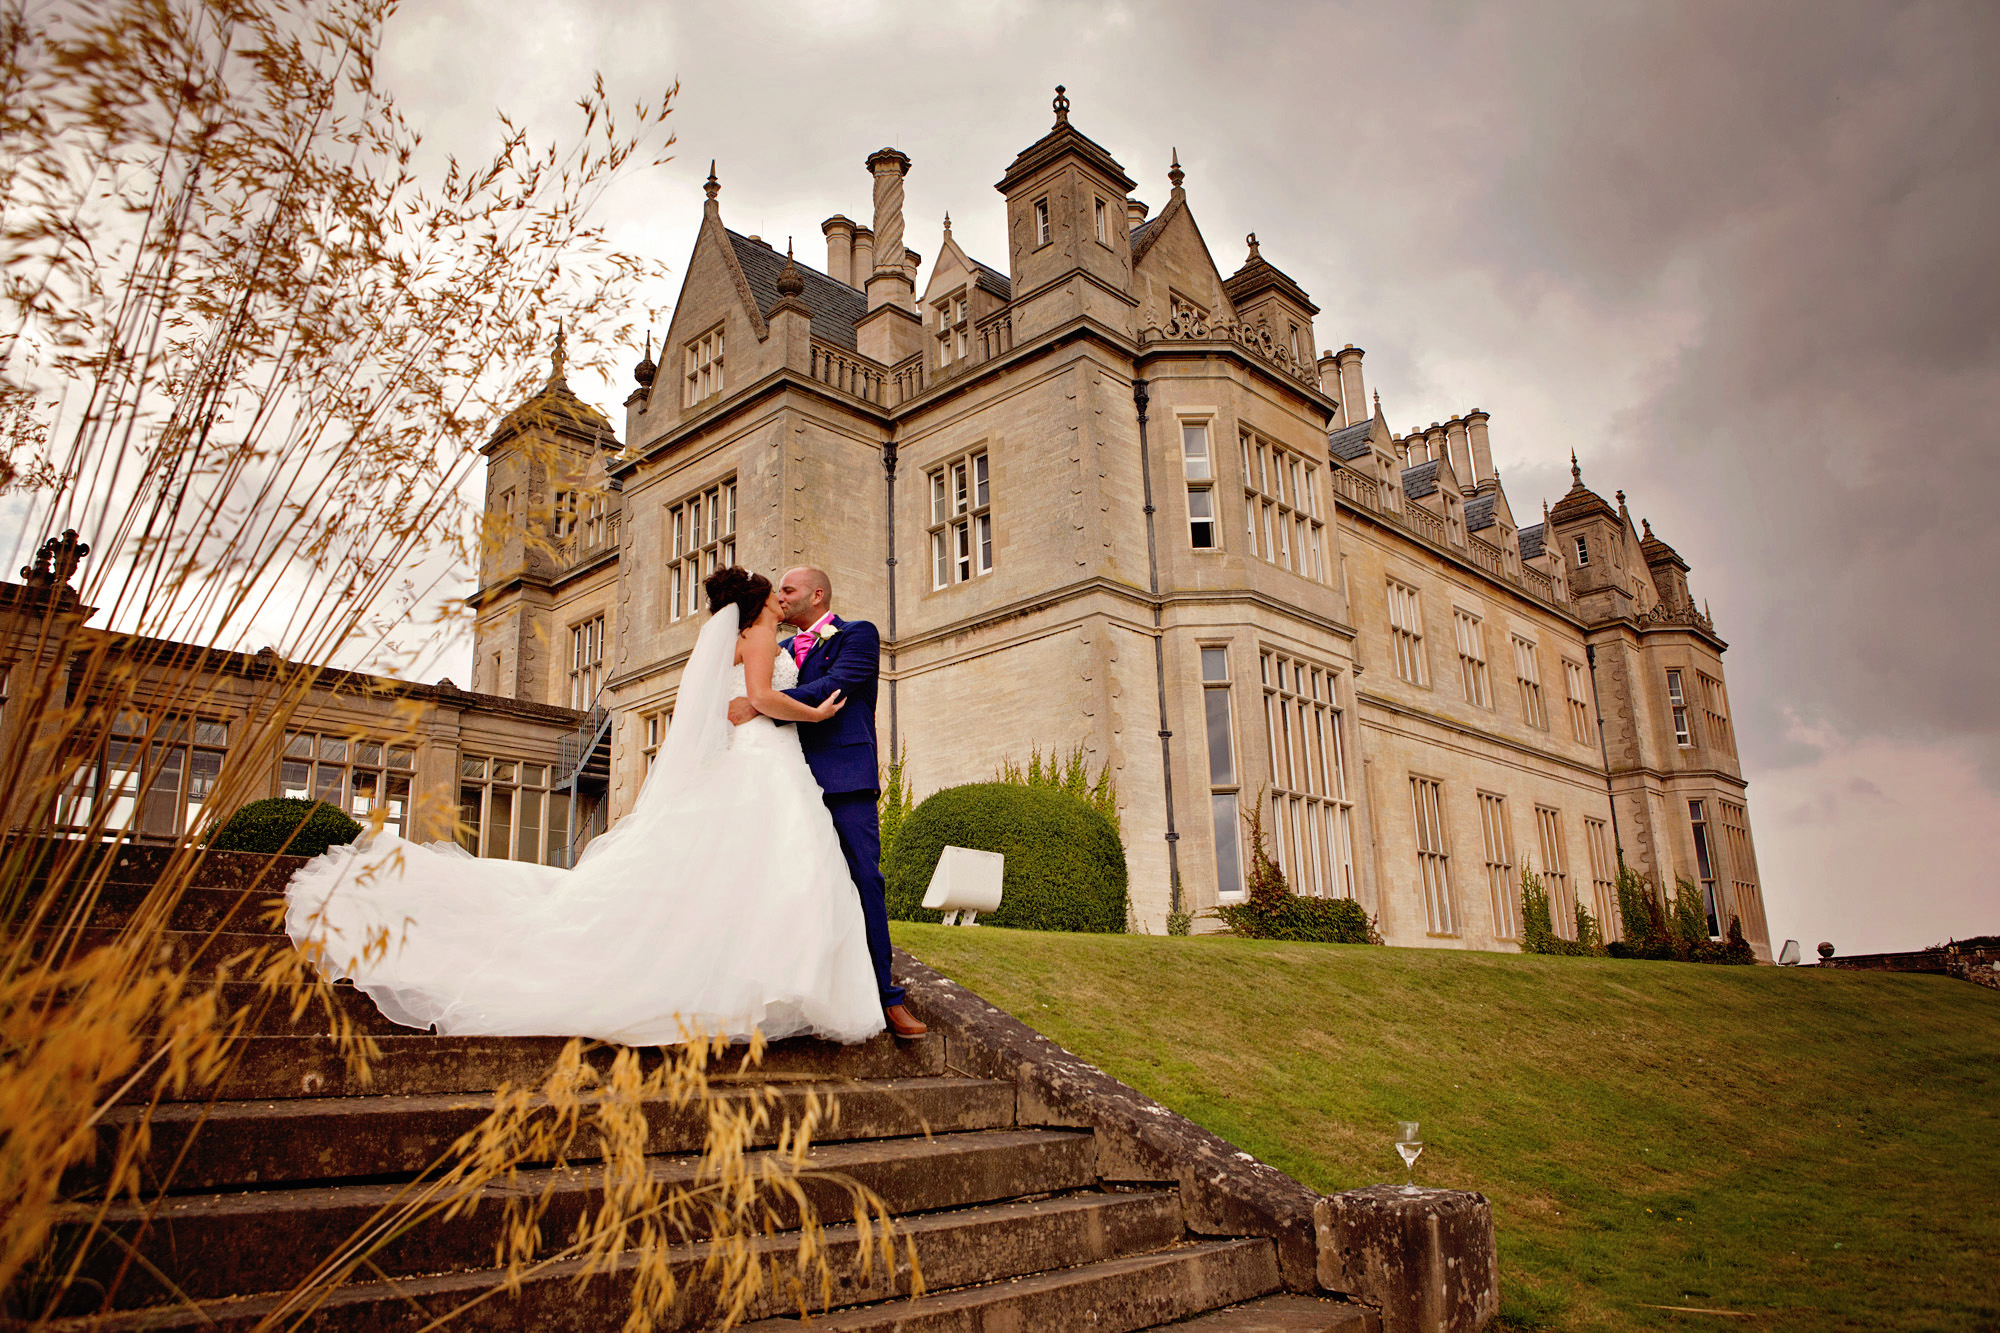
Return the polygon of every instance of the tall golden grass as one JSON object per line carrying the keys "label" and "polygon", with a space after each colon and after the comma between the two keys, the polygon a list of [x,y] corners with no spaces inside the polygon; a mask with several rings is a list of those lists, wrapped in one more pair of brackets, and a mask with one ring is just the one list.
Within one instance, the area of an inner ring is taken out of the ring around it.
{"label": "tall golden grass", "polygon": [[[73,528],[89,550],[62,549],[0,607],[0,818],[0,1247],[0,1294],[30,1320],[57,1308],[78,1270],[49,1247],[55,1220],[91,1216],[92,1203],[63,1199],[63,1175],[97,1151],[106,1108],[198,1096],[224,1078],[263,1011],[320,1012],[359,1076],[380,1053],[345,1017],[309,960],[289,948],[195,961],[163,949],[174,909],[199,871],[201,825],[186,831],[158,884],[115,932],[95,928],[115,846],[130,838],[138,801],[76,800],[87,771],[110,742],[143,747],[137,792],[151,788],[175,720],[199,714],[226,675],[253,691],[251,734],[232,742],[202,806],[203,826],[264,791],[287,729],[307,718],[333,685],[369,687],[322,664],[392,663],[411,640],[446,633],[456,612],[435,594],[513,522],[530,544],[556,540],[546,515],[475,514],[463,498],[484,432],[535,386],[558,320],[591,365],[635,341],[628,313],[651,265],[611,247],[590,211],[623,175],[665,159],[675,87],[650,102],[616,110],[601,80],[577,100],[582,128],[567,144],[542,143],[503,116],[496,148],[426,173],[427,149],[380,83],[376,64],[394,0],[0,0],[0,523],[24,560],[43,537]],[[730,1323],[774,1290],[804,1306],[829,1299],[831,1276],[807,1194],[809,1144],[831,1109],[813,1100],[766,1155],[748,1149],[771,1131],[772,1095],[710,1087],[718,1044],[696,1035],[655,1064],[574,1041],[539,1087],[500,1089],[489,1117],[319,1267],[266,1324],[296,1323],[408,1227],[449,1217],[528,1164],[565,1161],[587,1139],[601,1178],[600,1204],[562,1245],[541,1237],[542,1203],[518,1204],[496,1262],[512,1286],[557,1257],[633,1272],[632,1328],[648,1327],[678,1299],[672,1243],[704,1237],[699,1276]],[[702,1108],[707,1139],[693,1184],[665,1188],[646,1160],[648,1105]],[[149,1136],[143,1117],[117,1141],[109,1186],[93,1197],[157,1206],[170,1184],[141,1171]],[[888,1218],[878,1199],[853,1190],[865,1253],[893,1260]],[[803,1219],[798,1261],[761,1263],[756,1242],[791,1211]],[[274,650],[254,657],[188,651],[188,643]],[[87,616],[114,632],[77,635]]]}

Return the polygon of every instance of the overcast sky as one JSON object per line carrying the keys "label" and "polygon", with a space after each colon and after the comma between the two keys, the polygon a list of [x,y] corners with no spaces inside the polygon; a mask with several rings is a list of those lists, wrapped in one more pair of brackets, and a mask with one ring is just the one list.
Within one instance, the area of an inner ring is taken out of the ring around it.
{"label": "overcast sky", "polygon": [[[476,155],[503,108],[547,139],[572,128],[571,102],[598,71],[627,103],[679,81],[676,161],[625,183],[604,205],[619,244],[684,268],[710,158],[717,159],[724,221],[824,265],[823,218],[871,216],[864,156],[887,143],[911,155],[906,243],[931,259],[946,210],[969,253],[1004,268],[1003,203],[992,187],[1014,154],[1048,129],[1053,84],[1067,85],[1075,125],[1114,153],[1157,211],[1177,147],[1193,211],[1226,275],[1242,261],[1246,232],[1320,304],[1319,343],[1366,348],[1366,375],[1399,432],[1479,406],[1491,413],[1496,462],[1523,521],[1565,490],[1570,450],[1605,496],[1618,489],[1683,556],[1730,649],[1726,664],[1774,939],[1831,940],[1848,953],[2000,931],[2000,883],[1988,845],[2000,822],[1996,505],[2000,495],[2000,5],[1806,3],[1489,5],[678,3],[411,0],[393,28],[384,79],[433,145]],[[574,386],[619,419],[626,382]]]}

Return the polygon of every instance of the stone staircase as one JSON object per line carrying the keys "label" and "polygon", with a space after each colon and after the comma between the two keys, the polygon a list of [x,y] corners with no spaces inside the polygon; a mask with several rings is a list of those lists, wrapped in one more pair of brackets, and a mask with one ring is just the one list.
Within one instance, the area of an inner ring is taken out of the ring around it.
{"label": "stone staircase", "polygon": [[[995,1333],[1001,1330],[1383,1330],[1380,1310],[1327,1295],[1311,1193],[1096,1072],[905,956],[898,960],[933,1036],[917,1042],[775,1043],[755,1070],[725,1062],[710,1095],[737,1098],[767,1087],[780,1099],[764,1148],[811,1094],[838,1099],[838,1122],[812,1149],[813,1168],[845,1174],[881,1196],[915,1246],[927,1291],[911,1301],[908,1265],[865,1267],[845,1190],[811,1182],[835,1276],[833,1308],[810,1321],[820,1329]],[[142,1169],[150,1185],[166,1184],[143,1205],[102,1199],[108,1151],[72,1172],[51,1253],[79,1274],[52,1313],[25,1290],[7,1295],[11,1320],[53,1313],[60,1328],[248,1330],[282,1309],[286,1292],[347,1243],[489,1111],[499,1084],[538,1084],[562,1040],[437,1037],[388,1025],[364,998],[343,987],[339,1004],[381,1047],[367,1087],[351,1078],[320,1013],[294,1023],[281,1005],[254,1026],[231,1075],[200,1099],[155,1107]],[[587,1142],[561,1165],[539,1165],[485,1191],[480,1207],[397,1234],[309,1316],[281,1315],[276,1328],[416,1331],[455,1311],[454,1328],[616,1329],[627,1312],[633,1259],[578,1286],[578,1264],[555,1262],[504,1294],[493,1263],[508,1194],[552,1189],[543,1234],[563,1237],[599,1193]],[[244,947],[272,944],[267,905],[297,859],[213,854],[174,910],[165,948],[202,971]],[[705,1112],[649,1105],[647,1153],[657,1179],[687,1178],[700,1150]],[[117,853],[91,925],[108,933],[127,922],[164,867],[164,852],[131,847]],[[697,1276],[705,1250],[697,1242],[669,1256],[686,1285],[668,1329],[717,1328],[720,1318]],[[795,1309],[775,1298],[750,1313],[750,1329],[799,1327]],[[101,1121],[105,1149],[145,1111],[122,1104]],[[761,1254],[783,1258],[800,1244],[796,1230],[762,1237]],[[1479,1326],[1397,1319],[1392,1300],[1388,1328]]]}

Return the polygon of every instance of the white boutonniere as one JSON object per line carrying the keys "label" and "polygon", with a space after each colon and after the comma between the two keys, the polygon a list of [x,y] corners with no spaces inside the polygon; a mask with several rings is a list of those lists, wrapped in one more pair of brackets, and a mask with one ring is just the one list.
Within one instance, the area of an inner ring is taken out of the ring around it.
{"label": "white boutonniere", "polygon": [[830,641],[838,631],[837,626],[829,622],[823,630],[816,635],[816,643],[824,643]]}

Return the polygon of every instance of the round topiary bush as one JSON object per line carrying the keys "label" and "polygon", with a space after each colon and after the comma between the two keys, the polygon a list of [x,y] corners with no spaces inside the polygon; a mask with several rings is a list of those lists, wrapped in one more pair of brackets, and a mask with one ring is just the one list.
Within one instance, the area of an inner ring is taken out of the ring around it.
{"label": "round topiary bush", "polygon": [[322,854],[331,846],[352,843],[363,830],[360,824],[330,804],[297,798],[271,798],[251,802],[239,808],[208,838],[210,850],[279,853],[312,857]]}
{"label": "round topiary bush", "polygon": [[897,919],[939,921],[943,914],[919,906],[945,845],[955,845],[1004,855],[1003,905],[996,913],[980,915],[979,924],[1059,931],[1122,933],[1126,927],[1128,878],[1122,843],[1109,819],[1082,799],[1058,789],[1002,783],[983,783],[943,789],[922,802],[904,820],[885,866],[888,914]]}

